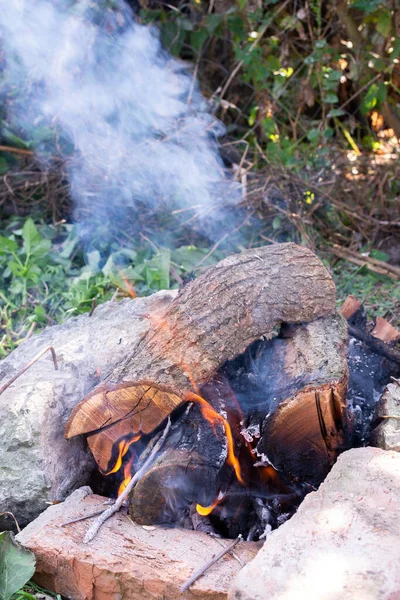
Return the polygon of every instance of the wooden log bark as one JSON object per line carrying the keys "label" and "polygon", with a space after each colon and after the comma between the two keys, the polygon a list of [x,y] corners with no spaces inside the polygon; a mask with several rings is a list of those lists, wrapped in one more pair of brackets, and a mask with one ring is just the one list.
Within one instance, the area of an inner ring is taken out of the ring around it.
{"label": "wooden log bark", "polygon": [[153,326],[133,355],[127,357],[125,361],[107,377],[107,382],[133,381],[144,378],[159,384],[170,385],[176,389],[189,389],[194,383],[199,386],[209,380],[222,364],[244,352],[251,343],[262,337],[269,338],[280,323],[301,323],[334,313],[336,295],[334,282],[321,261],[307,248],[291,243],[284,243],[250,250],[228,257],[186,286],[163,314],[154,318]]}

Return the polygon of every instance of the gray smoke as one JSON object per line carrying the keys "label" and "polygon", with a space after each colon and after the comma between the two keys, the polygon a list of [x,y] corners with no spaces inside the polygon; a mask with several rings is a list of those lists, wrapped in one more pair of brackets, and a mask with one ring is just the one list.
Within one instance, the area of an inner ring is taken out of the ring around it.
{"label": "gray smoke", "polygon": [[60,134],[63,149],[74,148],[66,164],[77,216],[87,235],[93,224],[106,232],[117,220],[119,225],[137,220],[143,207],[160,212],[194,207],[187,218],[197,212],[199,225],[215,223],[209,230],[211,237],[219,236],[223,220],[227,224],[223,206],[239,199],[238,187],[227,176],[219,156],[216,138],[224,129],[207,111],[207,104],[187,67],[163,50],[156,29],[137,24],[123,0],[101,2],[86,0],[0,0],[0,25],[5,53],[3,91],[7,97],[7,118],[11,127],[19,126],[36,140],[35,147],[42,159],[47,160],[53,148],[49,142],[49,130]]}

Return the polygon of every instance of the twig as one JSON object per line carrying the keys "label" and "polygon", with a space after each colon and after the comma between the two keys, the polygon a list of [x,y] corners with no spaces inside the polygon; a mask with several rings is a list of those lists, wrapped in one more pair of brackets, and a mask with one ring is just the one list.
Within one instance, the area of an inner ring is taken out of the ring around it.
{"label": "twig", "polygon": [[89,318],[90,317],[92,316],[97,305],[97,301],[95,297],[94,299],[93,297],[92,304],[89,314]]}
{"label": "twig", "polygon": [[6,146],[4,145],[0,145],[0,151],[5,152],[32,156],[35,153],[32,151],[27,149],[23,149],[19,148]]}
{"label": "twig", "polygon": [[0,388],[0,395],[18,378],[34,364],[43,355],[48,351],[51,352],[55,370],[58,370],[58,365],[55,351],[52,346],[49,346],[40,352],[30,361],[23,367],[7,382]]}
{"label": "twig", "polygon": [[18,533],[22,532],[21,531],[20,527],[17,520],[15,516],[12,512],[8,511],[2,511],[4,512],[0,512],[0,516],[5,516],[7,515],[12,517],[15,523]]}
{"label": "twig", "polygon": [[379,417],[381,419],[391,419],[400,420],[400,415],[384,415]]}
{"label": "twig", "polygon": [[89,513],[86,515],[69,520],[60,524],[61,527],[65,527],[65,526],[91,518],[92,518],[101,514],[105,511],[103,507],[102,509],[91,513]]}
{"label": "twig", "polygon": [[[229,552],[241,566],[241,567],[245,566],[246,563],[232,550],[229,551]],[[219,543],[219,545],[225,548],[224,544],[221,539],[220,539],[214,534],[210,534],[210,535],[213,539]]]}
{"label": "twig", "polygon": [[240,535],[234,540],[219,553],[215,556],[208,562],[194,573],[180,588],[181,595],[198,579],[212,566],[228,553],[240,542],[243,536]]}
{"label": "twig", "polygon": [[400,352],[388,346],[387,343],[380,340],[369,333],[351,325],[348,325],[348,331],[351,336],[358,339],[363,342],[374,352],[381,355],[387,359],[400,365]]}
{"label": "twig", "polygon": [[171,426],[171,421],[169,417],[167,424],[162,435],[155,445],[140,469],[135,474],[127,486],[117,499],[114,504],[100,514],[96,521],[91,525],[84,538],[84,543],[90,542],[95,536],[103,523],[110,517],[119,510],[126,499],[127,499],[133,488],[151,464],[156,455],[161,448],[167,436]]}

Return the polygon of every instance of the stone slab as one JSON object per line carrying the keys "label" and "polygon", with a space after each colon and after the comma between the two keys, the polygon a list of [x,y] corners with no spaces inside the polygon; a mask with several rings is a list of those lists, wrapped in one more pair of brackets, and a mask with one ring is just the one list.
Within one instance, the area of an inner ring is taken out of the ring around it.
{"label": "stone slab", "polygon": [[342,454],[325,481],[317,491],[308,495],[292,518],[271,534],[255,559],[239,573],[232,585],[228,598],[234,600],[400,600],[400,454],[370,447],[351,450]]}
{"label": "stone slab", "polygon": [[[87,520],[62,527],[61,523],[103,507],[104,497],[89,494],[91,490],[86,487],[75,491],[64,503],[51,506],[16,537],[20,542],[35,553],[37,561],[37,570],[34,578],[37,583],[72,600],[171,600],[196,598],[211,600],[226,600],[229,586],[241,566],[231,555],[227,555],[206,572],[182,597],[179,588],[193,573],[222,549],[220,543],[204,533],[175,528],[145,527],[134,524],[125,514],[119,513],[106,522],[92,542],[86,545],[81,542],[92,520]],[[235,548],[235,552],[245,563],[254,558],[261,545],[253,542],[242,542]],[[226,545],[229,541],[220,542]]]}

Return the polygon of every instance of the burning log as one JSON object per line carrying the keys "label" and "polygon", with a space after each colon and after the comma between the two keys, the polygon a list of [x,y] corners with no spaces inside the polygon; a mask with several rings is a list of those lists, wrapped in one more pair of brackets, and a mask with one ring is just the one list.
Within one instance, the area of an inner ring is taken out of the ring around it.
{"label": "burning log", "polygon": [[[211,512],[234,480],[242,498],[255,483],[260,495],[265,493],[262,470],[255,467],[257,453],[268,480],[277,480],[270,462],[288,478],[318,485],[345,444],[345,396],[347,380],[346,353],[347,331],[344,319],[335,314],[335,290],[333,282],[323,265],[309,250],[290,243],[251,250],[226,259],[186,286],[161,315],[149,315],[152,327],[132,354],[74,409],[66,428],[66,438],[84,433],[101,471],[105,474],[119,470],[131,444],[157,430],[171,413],[175,422],[161,452],[133,490],[131,497],[131,515],[140,523],[178,521],[195,504],[208,507],[204,513]],[[249,351],[252,363],[248,369],[242,368]],[[139,459],[139,464],[151,450],[151,442]],[[261,354],[256,360],[251,354],[251,347]],[[193,403],[192,409],[184,411],[183,404]]]}
{"label": "burning log", "polygon": [[[107,469],[105,461],[111,459],[111,449],[116,440],[132,432],[130,419],[121,422],[120,405],[128,416],[138,408],[137,384],[142,378],[157,391],[163,383],[172,389],[163,399],[167,410],[155,411],[161,416],[159,421],[153,417],[154,404],[150,401],[152,410],[140,410],[142,431],[148,431],[150,427],[156,427],[179,402],[178,398],[187,390],[207,382],[225,362],[241,354],[254,341],[263,337],[270,338],[275,328],[283,322],[290,323],[308,322],[335,312],[335,286],[328,272],[316,256],[306,248],[288,243],[268,246],[229,257],[186,286],[162,315],[149,315],[153,327],[135,350],[108,378],[75,408],[66,427],[66,438],[103,429],[101,450],[92,442],[92,450],[101,469]],[[119,421],[118,434],[114,434],[110,425]]]}

